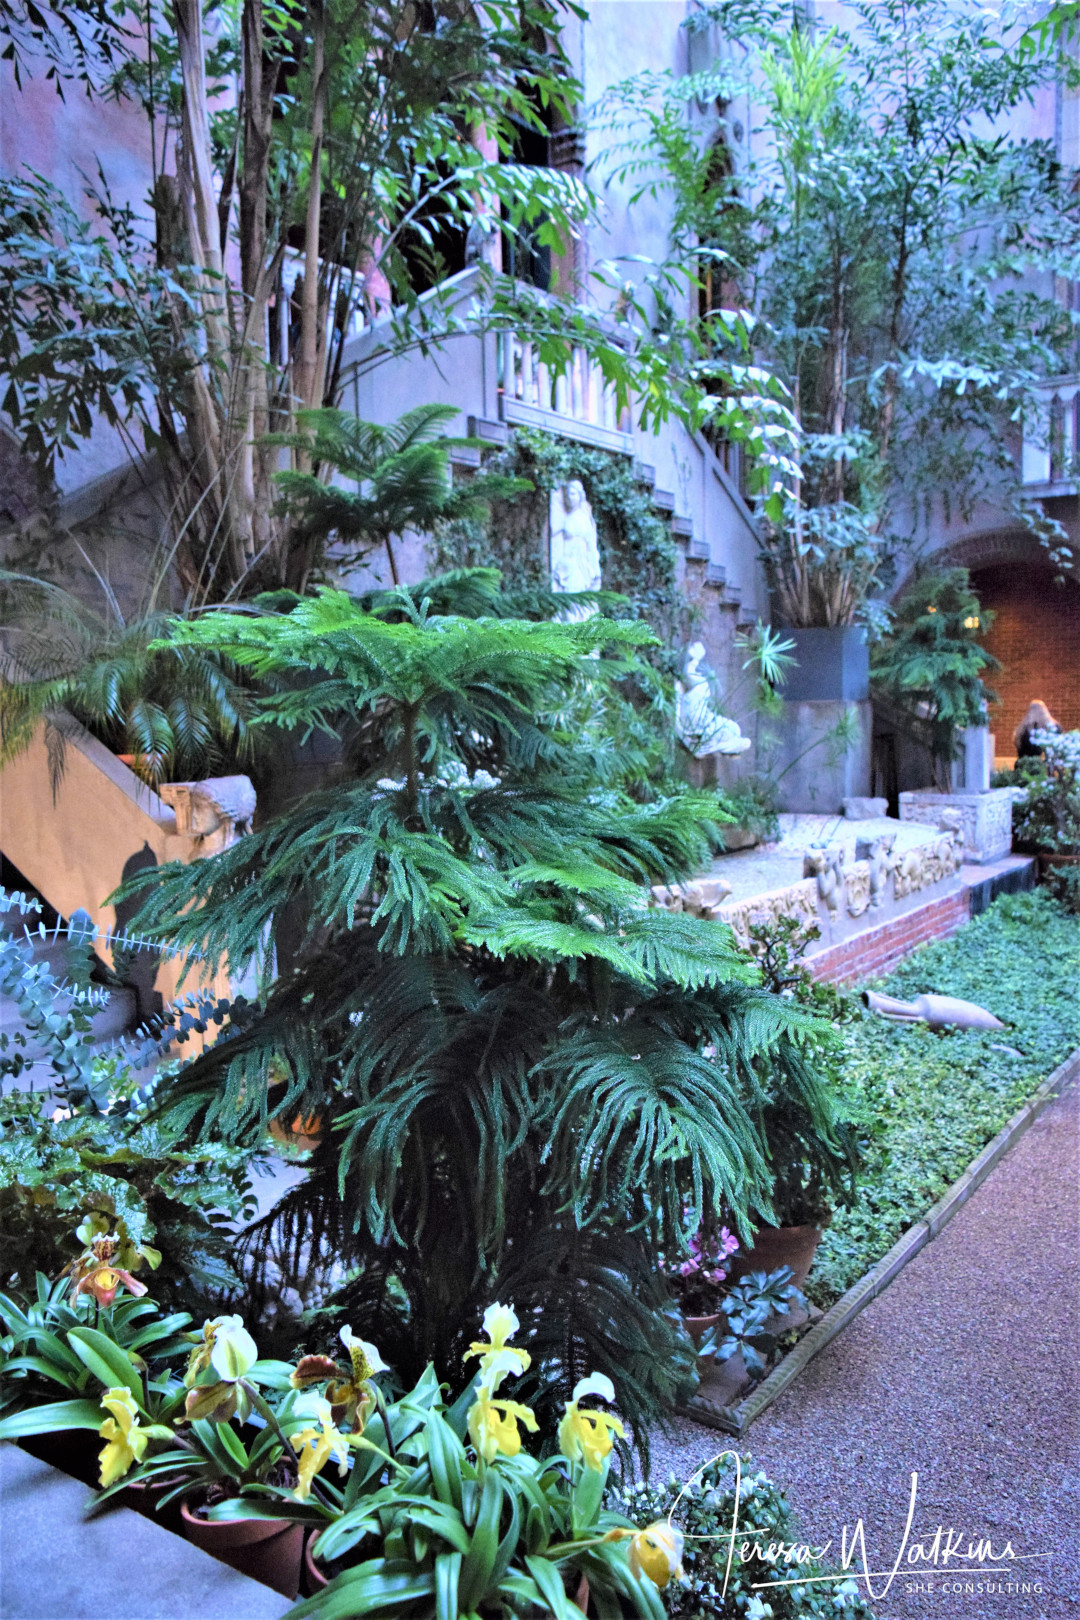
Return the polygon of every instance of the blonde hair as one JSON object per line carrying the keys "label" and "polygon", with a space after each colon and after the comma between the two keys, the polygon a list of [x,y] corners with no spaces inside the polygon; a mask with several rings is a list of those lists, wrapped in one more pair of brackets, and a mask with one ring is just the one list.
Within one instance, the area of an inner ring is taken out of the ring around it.
{"label": "blonde hair", "polygon": [[1036,729],[1060,729],[1045,703],[1040,700],[1034,700],[1015,729],[1013,736],[1014,745],[1018,753],[1032,731]]}

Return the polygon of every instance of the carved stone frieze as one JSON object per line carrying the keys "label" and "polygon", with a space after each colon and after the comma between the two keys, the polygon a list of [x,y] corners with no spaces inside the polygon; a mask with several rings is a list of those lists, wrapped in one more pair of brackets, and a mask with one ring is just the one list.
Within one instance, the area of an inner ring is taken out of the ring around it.
{"label": "carved stone frieze", "polygon": [[785,917],[795,917],[806,926],[818,922],[818,897],[816,879],[808,878],[786,888],[721,906],[715,915],[731,927],[740,945],[747,950],[750,946],[749,928],[752,924],[769,923],[775,924]]}
{"label": "carved stone frieze", "polygon": [[927,792],[905,792],[900,795],[900,820],[941,827],[944,814],[958,814],[963,837],[965,859],[978,862],[990,861],[1009,853],[1012,833],[1012,790],[1005,788],[982,793],[942,794]]}

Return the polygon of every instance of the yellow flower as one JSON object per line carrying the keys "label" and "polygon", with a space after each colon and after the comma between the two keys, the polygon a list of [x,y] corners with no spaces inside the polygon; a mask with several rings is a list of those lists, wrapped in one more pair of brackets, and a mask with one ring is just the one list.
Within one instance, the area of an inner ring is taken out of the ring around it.
{"label": "yellow flower", "polygon": [[333,1423],[331,1408],[327,1401],[319,1401],[317,1411],[318,1427],[309,1426],[289,1437],[290,1441],[299,1458],[299,1478],[293,1495],[300,1502],[306,1501],[310,1494],[313,1480],[322,1470],[331,1457],[336,1458],[341,1476],[346,1474],[350,1438],[339,1431]]}
{"label": "yellow flower", "polygon": [[636,1533],[630,1540],[629,1563],[634,1574],[640,1577],[644,1575],[658,1588],[663,1588],[672,1579],[682,1576],[683,1534],[667,1520],[660,1520]]}
{"label": "yellow flower", "polygon": [[99,1429],[99,1435],[108,1442],[100,1454],[100,1483],[102,1488],[108,1487],[127,1474],[134,1463],[141,1462],[151,1435],[140,1428],[138,1412],[131,1391],[126,1388],[111,1388],[102,1396],[101,1405],[112,1415],[106,1418]]}
{"label": "yellow flower", "polygon": [[483,1330],[487,1333],[489,1342],[474,1341],[462,1359],[466,1361],[478,1355],[484,1381],[493,1392],[507,1375],[517,1376],[529,1367],[531,1360],[528,1351],[506,1343],[519,1330],[520,1324],[513,1307],[496,1303],[486,1309],[483,1320]]}
{"label": "yellow flower", "polygon": [[561,1452],[571,1460],[582,1460],[589,1469],[600,1472],[613,1446],[613,1434],[624,1437],[624,1429],[619,1419],[608,1413],[579,1409],[579,1401],[589,1394],[595,1394],[608,1401],[614,1400],[614,1386],[604,1374],[595,1373],[577,1383],[574,1389],[572,1401],[565,1403],[565,1413],[558,1430]]}
{"label": "yellow flower", "polygon": [[479,1456],[490,1464],[498,1453],[513,1457],[521,1451],[522,1441],[517,1425],[520,1420],[531,1433],[538,1432],[538,1424],[531,1410],[522,1404],[513,1401],[493,1399],[491,1390],[482,1382],[478,1388],[477,1399],[468,1413],[468,1432]]}

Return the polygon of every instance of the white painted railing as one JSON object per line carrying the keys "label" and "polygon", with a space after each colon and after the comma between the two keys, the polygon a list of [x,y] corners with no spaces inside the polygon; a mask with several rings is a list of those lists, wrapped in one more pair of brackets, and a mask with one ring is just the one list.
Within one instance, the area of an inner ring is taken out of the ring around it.
{"label": "white painted railing", "polygon": [[573,348],[570,366],[560,375],[553,374],[532,344],[512,334],[502,334],[499,339],[498,360],[501,409],[504,421],[539,426],[632,454],[630,410],[618,408],[614,389],[605,383],[600,369],[581,348]]}
{"label": "white painted railing", "polygon": [[1080,375],[1053,378],[1039,390],[1039,407],[1036,419],[1025,425],[1022,454],[1022,482],[1025,487],[1038,487],[1045,490],[1059,485],[1063,494],[1077,484],[1077,462],[1080,455]]}

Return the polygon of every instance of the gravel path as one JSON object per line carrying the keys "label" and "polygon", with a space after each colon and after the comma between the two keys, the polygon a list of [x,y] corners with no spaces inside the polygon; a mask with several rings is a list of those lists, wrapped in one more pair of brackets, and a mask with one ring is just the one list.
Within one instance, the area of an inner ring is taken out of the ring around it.
{"label": "gravel path", "polygon": [[[952,1222],[754,1424],[739,1445],[788,1492],[807,1540],[819,1545],[863,1518],[872,1570],[891,1570],[902,1540],[913,1472],[918,1473],[918,1496],[911,1540],[929,1540],[939,1524],[970,1537],[990,1537],[996,1550],[1009,1540],[1017,1556],[1052,1552],[1051,1560],[1018,1562],[1011,1573],[980,1578],[1013,1591],[966,1591],[956,1566],[903,1568],[886,1596],[873,1603],[877,1620],[1080,1620],[1080,1106],[1074,1085],[1034,1125]],[[673,1443],[656,1442],[654,1470],[684,1477],[732,1440],[687,1421]],[[1022,1580],[1042,1590],[1016,1591]]]}

